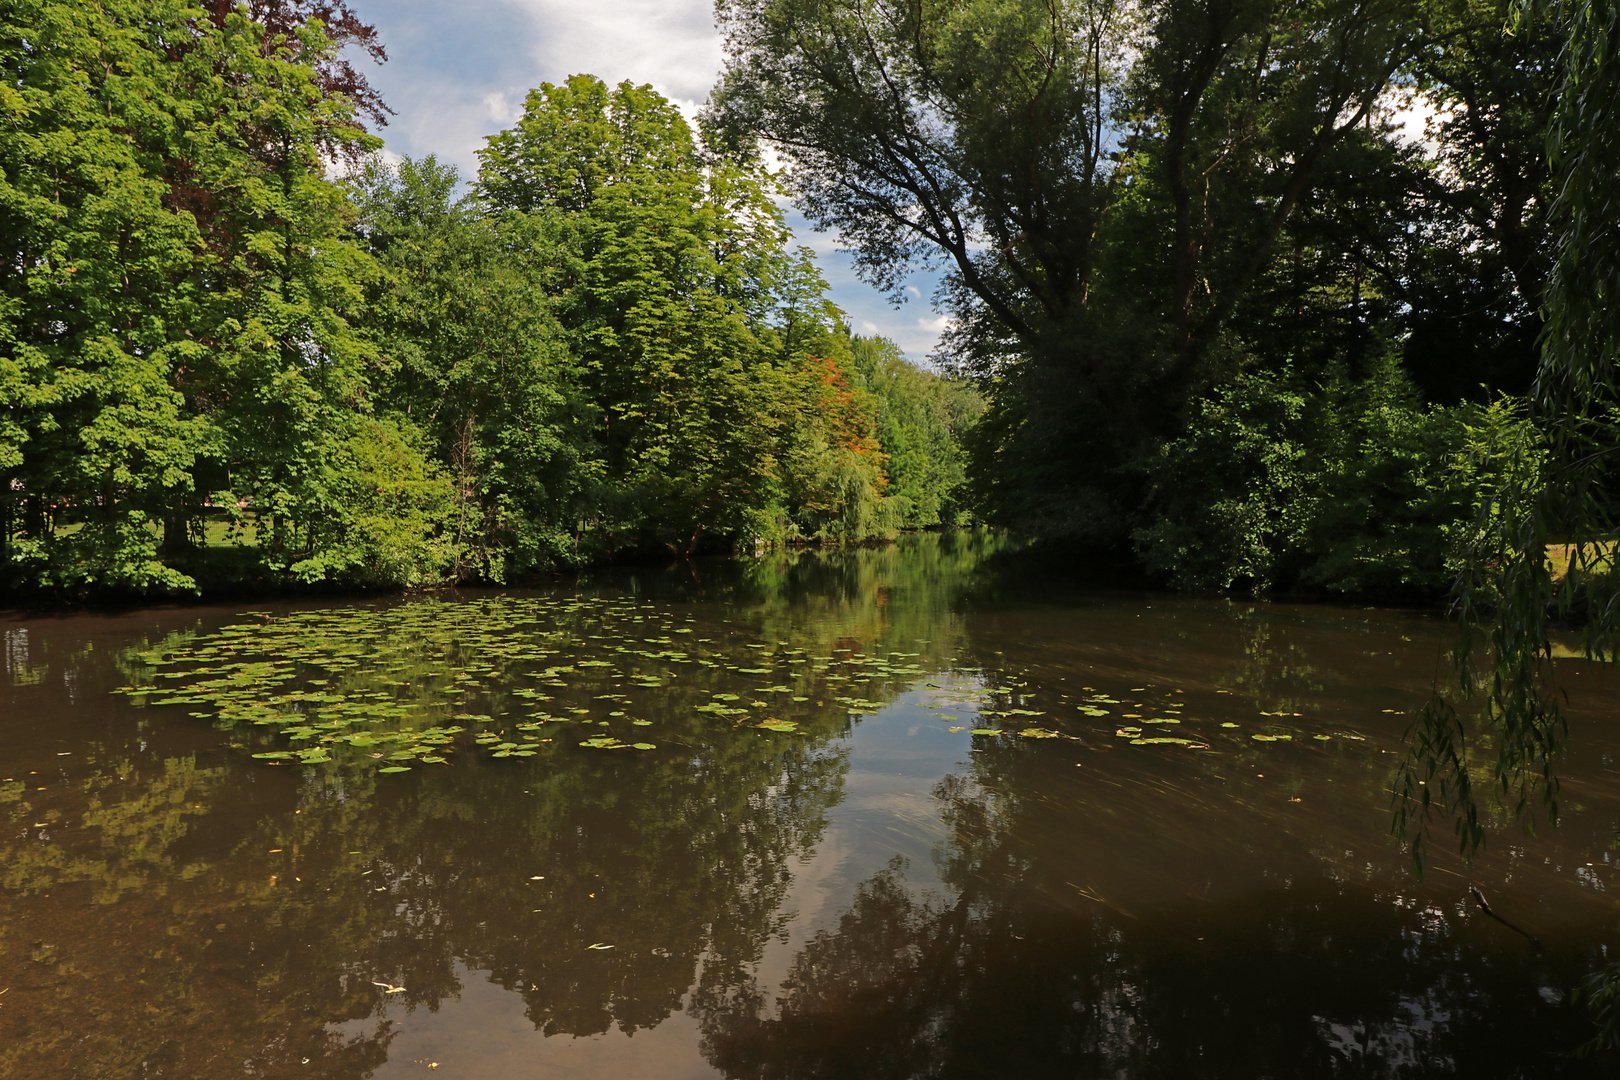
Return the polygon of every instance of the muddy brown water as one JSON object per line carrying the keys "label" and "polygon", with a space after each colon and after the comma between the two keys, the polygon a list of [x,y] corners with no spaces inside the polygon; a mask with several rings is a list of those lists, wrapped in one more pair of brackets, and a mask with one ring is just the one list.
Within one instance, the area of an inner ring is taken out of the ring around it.
{"label": "muddy brown water", "polygon": [[[894,546],[603,574],[547,589],[480,590],[425,597],[214,605],[0,620],[0,1077],[65,1077],[1523,1077],[1608,1075],[1563,1055],[1592,1032],[1569,992],[1620,946],[1615,845],[1620,819],[1620,678],[1565,660],[1574,750],[1564,767],[1563,822],[1532,835],[1500,827],[1472,867],[1450,857],[1443,825],[1422,882],[1389,836],[1389,788],[1408,714],[1443,668],[1449,629],[1423,613],[1095,592],[1001,570],[993,535],[910,536]],[[1543,943],[1540,949],[1467,904],[1467,882]]]}

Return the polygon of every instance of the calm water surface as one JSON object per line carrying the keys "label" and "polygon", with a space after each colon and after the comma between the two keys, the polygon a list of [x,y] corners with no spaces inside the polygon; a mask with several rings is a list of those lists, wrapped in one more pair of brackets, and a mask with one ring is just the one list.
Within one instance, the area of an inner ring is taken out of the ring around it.
{"label": "calm water surface", "polygon": [[[1560,1056],[1590,1033],[1568,991],[1617,946],[1620,679],[1567,661],[1576,754],[1566,767],[1564,823],[1535,837],[1501,830],[1472,868],[1440,854],[1420,884],[1388,837],[1388,787],[1408,712],[1443,666],[1447,629],[1420,614],[1094,593],[995,569],[990,535],[912,537],[892,547],[617,573],[550,589],[0,619],[0,1077],[1521,1077],[1606,1075]],[[1465,904],[1467,881],[1545,944],[1541,951]]]}

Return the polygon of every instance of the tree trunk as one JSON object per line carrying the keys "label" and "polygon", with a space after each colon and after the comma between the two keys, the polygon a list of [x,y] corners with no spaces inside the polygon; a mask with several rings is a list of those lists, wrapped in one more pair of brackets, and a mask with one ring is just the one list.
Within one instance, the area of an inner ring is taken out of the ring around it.
{"label": "tree trunk", "polygon": [[166,556],[187,555],[196,549],[189,531],[189,517],[182,512],[172,511],[165,514],[163,518],[163,538],[160,551]]}
{"label": "tree trunk", "polygon": [[37,494],[29,494],[25,500],[23,527],[25,534],[32,539],[42,539],[46,532],[44,507],[42,498]]}

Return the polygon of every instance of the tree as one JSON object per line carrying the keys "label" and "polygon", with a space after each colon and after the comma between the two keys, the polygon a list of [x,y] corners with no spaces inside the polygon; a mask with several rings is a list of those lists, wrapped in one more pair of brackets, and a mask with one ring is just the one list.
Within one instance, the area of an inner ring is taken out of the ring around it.
{"label": "tree", "polygon": [[970,516],[964,504],[966,459],[961,446],[962,438],[983,409],[982,400],[966,381],[943,378],[909,363],[891,341],[857,336],[851,339],[851,365],[876,400],[876,437],[888,459],[885,466],[892,496],[907,500],[904,522],[909,527],[961,524]]}
{"label": "tree", "polygon": [[320,81],[336,47],[317,21],[289,24],[276,36],[238,10],[213,17],[185,3],[83,5],[36,0],[9,9],[0,38],[7,75],[4,102],[10,122],[0,134],[7,257],[0,273],[0,401],[5,405],[0,487],[8,573],[16,584],[61,588],[178,589],[194,587],[207,500],[235,508],[267,571],[315,581],[355,566],[370,580],[377,547],[356,540],[356,512],[376,513],[348,502],[369,446],[397,454],[395,436],[365,421],[369,369],[378,358],[354,325],[370,263],[350,236],[347,201],[323,171],[329,153],[376,146],[351,119],[355,101]]}
{"label": "tree", "polygon": [[444,524],[458,551],[451,575],[475,574],[494,579],[570,560],[584,490],[591,478],[585,435],[597,415],[580,390],[580,372],[554,309],[573,231],[545,215],[493,215],[476,199],[457,198],[458,174],[432,157],[393,165],[369,160],[353,184],[360,228],[380,269],[367,304],[368,326],[389,366],[376,380],[376,407],[402,426],[422,433],[432,458],[454,478],[455,506]]}
{"label": "tree", "polygon": [[915,260],[946,265],[945,301],[959,321],[947,348],[985,383],[991,405],[978,439],[979,498],[1002,518],[1042,532],[1118,541],[1125,533],[1136,486],[1127,468],[1183,423],[1192,398],[1237,365],[1226,330],[1239,303],[1270,264],[1283,228],[1310,191],[1324,157],[1355,133],[1412,47],[1414,23],[1407,5],[1372,3],[1169,2],[1137,6],[1105,0],[1064,3],[824,3],[807,0],[727,0],[718,6],[730,53],[709,123],[737,140],[759,137],[789,158],[791,186],[812,222],[838,231],[873,284],[894,289]]}
{"label": "tree", "polygon": [[[880,459],[863,462],[866,434],[826,437],[825,424],[844,425],[835,316],[814,266],[790,251],[768,176],[756,160],[705,153],[677,109],[649,88],[625,83],[610,89],[593,76],[577,75],[560,85],[544,84],[529,95],[525,115],[514,127],[489,139],[477,187],[488,213],[549,222],[570,236],[554,278],[555,314],[577,359],[580,392],[596,411],[588,449],[590,489],[583,494],[589,530],[606,549],[658,547],[691,553],[704,539],[858,538],[882,530],[882,504]],[[831,462],[846,450],[856,456],[836,468]],[[831,468],[841,480],[812,477]]]}
{"label": "tree", "polygon": [[[1558,195],[1552,211],[1559,238],[1546,298],[1547,325],[1529,424],[1510,428],[1496,444],[1481,449],[1504,459],[1503,480],[1485,501],[1455,592],[1459,629],[1455,657],[1462,697],[1480,700],[1483,721],[1497,741],[1491,788],[1517,819],[1529,822],[1538,802],[1553,822],[1557,817],[1556,762],[1565,749],[1567,733],[1554,677],[1550,631],[1558,618],[1583,617],[1586,655],[1599,660],[1614,658],[1620,579],[1615,574],[1614,448],[1617,441],[1616,360],[1620,355],[1620,318],[1610,300],[1620,282],[1620,226],[1604,210],[1620,192],[1620,141],[1614,127],[1620,105],[1620,67],[1609,48],[1620,28],[1620,8],[1595,2],[1526,7],[1533,17],[1553,19],[1566,35],[1558,107],[1547,139]],[[1430,813],[1437,799],[1455,817],[1462,851],[1470,856],[1485,842],[1467,762],[1464,727],[1454,707],[1439,693],[1420,715],[1397,791],[1396,827],[1421,867]],[[1474,640],[1481,633],[1489,645],[1482,671]]]}
{"label": "tree", "polygon": [[214,25],[224,28],[240,10],[265,30],[259,48],[268,56],[298,40],[303,31],[316,25],[331,47],[311,58],[315,82],[325,99],[346,101],[348,108],[335,111],[328,118],[331,126],[319,139],[324,152],[357,165],[365,146],[351,137],[355,112],[366,114],[376,126],[386,125],[390,111],[380,94],[351,62],[349,49],[363,53],[376,63],[387,62],[387,53],[373,25],[363,22],[344,0],[248,0],[244,5],[236,0],[201,0],[201,5]]}

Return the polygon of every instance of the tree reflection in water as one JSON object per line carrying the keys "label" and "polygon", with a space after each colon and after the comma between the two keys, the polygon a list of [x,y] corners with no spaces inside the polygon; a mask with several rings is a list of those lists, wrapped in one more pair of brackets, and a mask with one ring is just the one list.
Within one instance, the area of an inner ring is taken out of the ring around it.
{"label": "tree reflection in water", "polygon": [[[52,766],[48,784],[0,783],[0,811],[28,826],[0,843],[0,954],[0,1076],[368,1076],[387,1060],[399,1017],[439,1008],[462,992],[458,973],[472,967],[523,998],[528,1018],[545,1035],[585,1036],[653,1028],[681,1007],[689,989],[738,984],[782,925],[791,863],[818,842],[847,772],[848,687],[774,701],[772,714],[795,719],[803,736],[768,736],[692,710],[717,690],[747,691],[763,680],[711,669],[638,692],[638,711],[657,720],[663,751],[630,759],[569,749],[520,764],[463,758],[452,768],[396,779],[339,761],[298,770],[249,764],[253,731],[215,731],[177,711],[137,710],[105,691],[132,678],[131,656],[153,648],[149,635],[93,650],[49,624],[7,666],[14,743],[40,740],[39,764]],[[694,640],[792,643],[800,653],[902,649],[937,669],[959,645],[948,593],[996,541],[986,533],[922,538],[905,550],[787,553],[639,582],[636,574],[609,574],[583,587],[630,596],[646,589],[701,616]],[[366,643],[387,661],[358,666],[330,689],[408,700],[423,668],[475,661],[401,639]],[[909,679],[864,680],[863,693],[891,698]],[[928,582],[902,605],[889,600],[919,574]],[[71,731],[73,756],[57,758],[54,736]],[[571,646],[582,654],[607,646],[580,638]],[[486,708],[508,707],[494,691]]]}
{"label": "tree reflection in water", "polygon": [[707,1056],[726,1076],[762,1080],[949,1077],[1538,1077],[1607,1075],[1602,1067],[1555,1056],[1544,1048],[1580,1044],[1589,1027],[1540,985],[1567,979],[1592,959],[1580,952],[1552,957],[1464,942],[1434,911],[1355,885],[1325,879],[1210,901],[1188,899],[1128,913],[1076,897],[1076,886],[1052,877],[1053,863],[1032,860],[1015,836],[1021,811],[958,775],[935,789],[953,832],[938,857],[955,900],[930,898],[909,887],[899,858],[861,883],[847,911],[798,950],[778,994],[755,982],[695,996]]}
{"label": "tree reflection in water", "polygon": [[[174,635],[207,635],[196,614],[145,615],[141,634],[72,618],[7,629],[0,711],[7,755],[0,790],[0,1076],[354,1078],[397,1068],[425,1013],[456,1007],[469,971],[520,997],[532,1039],[647,1032],[680,1011],[692,1015],[709,1061],[727,1077],[1523,1077],[1603,1075],[1551,1054],[1586,1037],[1580,1012],[1556,1001],[1610,941],[1612,866],[1603,861],[1620,809],[1604,756],[1620,753],[1611,735],[1588,733],[1592,768],[1570,770],[1568,816],[1530,849],[1505,842],[1477,867],[1493,900],[1535,912],[1544,955],[1456,907],[1460,889],[1412,888],[1385,832],[1384,797],[1406,689],[1432,666],[1409,616],[1105,595],[1059,600],[1045,577],[1026,594],[978,571],[993,543],[977,535],[911,538],[901,545],[679,568],[673,576],[618,571],[581,586],[681,617],[694,661],[650,686],[543,682],[555,712],[646,716],[658,752],[617,758],[557,737],[526,761],[458,755],[450,765],[385,777],[369,761],[269,767],[247,757],[277,736],[136,704],[105,691],[135,678],[126,657]],[[490,645],[402,635],[355,645],[370,661],[319,676],[332,694],[415,707],[429,671],[479,671],[467,710],[520,717],[534,664],[489,663]],[[788,938],[803,857],[846,854],[853,803],[890,806],[836,880],[831,920],[793,951]],[[605,628],[551,628],[555,649],[632,664]],[[1213,750],[1130,744],[1115,726],[1158,722],[1199,735]],[[923,867],[888,860],[901,824],[919,854],[933,841],[939,891],[919,890]],[[698,709],[721,693],[771,699],[746,721]],[[747,673],[760,646],[782,650],[770,677]],[[1008,731],[1039,724],[1052,738],[970,734],[981,723]],[[794,722],[790,735],[754,727],[763,715]],[[786,984],[761,981],[780,949]],[[586,1076],[612,1071],[581,1056]]]}
{"label": "tree reflection in water", "polygon": [[[538,778],[486,765],[410,793],[369,776],[344,782],[241,784],[180,758],[143,780],[138,796],[99,819],[101,851],[47,844],[18,845],[9,852],[4,885],[21,899],[0,911],[0,938],[9,957],[28,956],[29,939],[51,946],[11,993],[48,1006],[44,1012],[0,1014],[0,1075],[127,1075],[139,1065],[164,1075],[291,1075],[307,1058],[323,1077],[364,1076],[386,1059],[392,1029],[383,1012],[436,1008],[459,993],[458,966],[487,969],[493,982],[521,994],[534,1025],[547,1034],[585,1035],[655,1026],[679,1007],[701,964],[704,980],[736,980],[778,928],[789,860],[815,843],[846,766],[840,753],[795,741],[776,754],[712,752],[686,761],[614,763]],[[205,841],[194,831],[229,827],[244,810],[263,817],[216,860],[182,850]],[[379,1020],[358,1040],[327,1025],[373,1017]],[[153,839],[167,816],[186,826],[164,841]],[[118,834],[109,829],[113,816],[130,826]],[[375,981],[406,988],[386,996]],[[64,893],[93,902],[65,905]]]}

